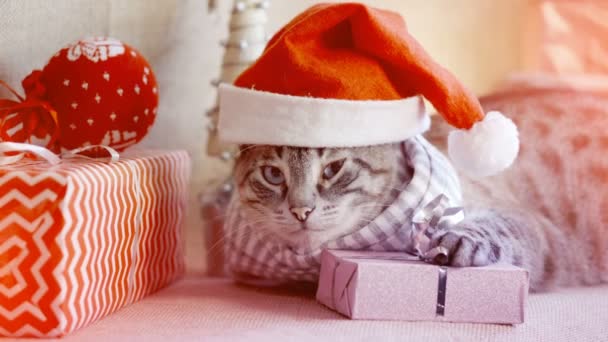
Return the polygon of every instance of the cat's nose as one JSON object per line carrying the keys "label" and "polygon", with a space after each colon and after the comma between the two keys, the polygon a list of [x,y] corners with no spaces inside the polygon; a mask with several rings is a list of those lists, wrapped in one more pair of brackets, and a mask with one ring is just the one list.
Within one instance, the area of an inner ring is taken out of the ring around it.
{"label": "cat's nose", "polygon": [[307,207],[298,207],[296,208],[290,208],[290,211],[295,218],[301,222],[305,222],[311,213],[314,211],[315,207],[311,208]]}

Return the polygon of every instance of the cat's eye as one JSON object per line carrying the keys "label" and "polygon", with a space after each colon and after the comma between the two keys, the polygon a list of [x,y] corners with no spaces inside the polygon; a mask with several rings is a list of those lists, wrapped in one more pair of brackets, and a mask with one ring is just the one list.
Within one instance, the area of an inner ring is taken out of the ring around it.
{"label": "cat's eye", "polygon": [[345,160],[346,159],[340,159],[342,160],[335,161],[326,166],[324,170],[323,171],[323,179],[328,180],[336,176],[336,175],[342,168],[344,164]]}
{"label": "cat's eye", "polygon": [[283,174],[279,168],[272,166],[263,166],[262,169],[262,174],[265,180],[269,183],[273,185],[279,185],[285,182],[285,178]]}

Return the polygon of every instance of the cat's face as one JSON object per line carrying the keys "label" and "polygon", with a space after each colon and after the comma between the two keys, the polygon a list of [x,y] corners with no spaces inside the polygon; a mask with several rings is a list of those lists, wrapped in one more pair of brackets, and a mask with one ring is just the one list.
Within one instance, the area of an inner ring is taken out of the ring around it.
{"label": "cat's face", "polygon": [[241,153],[235,164],[235,176],[245,217],[250,223],[262,223],[258,226],[296,250],[304,250],[318,248],[324,243],[351,232],[363,226],[379,214],[394,197],[397,178],[399,145],[387,145],[352,148],[330,149],[320,149],[262,146],[249,146],[241,147]]}

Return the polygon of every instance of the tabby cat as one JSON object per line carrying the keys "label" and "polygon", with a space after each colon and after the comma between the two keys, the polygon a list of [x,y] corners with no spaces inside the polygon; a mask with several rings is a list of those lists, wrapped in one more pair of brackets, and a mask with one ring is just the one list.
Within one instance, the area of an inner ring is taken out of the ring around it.
{"label": "tabby cat", "polygon": [[[517,162],[508,170],[496,176],[480,180],[471,180],[461,176],[466,216],[464,220],[447,230],[437,232],[432,238],[431,246],[443,246],[449,250],[449,258],[441,262],[454,266],[476,266],[499,262],[505,262],[526,268],[530,273],[532,291],[541,291],[557,286],[596,284],[608,281],[608,141],[608,99],[571,91],[549,91],[533,97],[516,93],[486,98],[482,102],[486,110],[499,110],[512,118],[519,127],[522,147]],[[317,248],[325,242],[351,232],[366,224],[384,210],[411,176],[411,171],[400,157],[399,143],[379,146],[336,149],[320,149],[262,146],[244,146],[235,166],[235,177],[245,218],[251,221],[264,221],[268,233],[294,248]],[[427,139],[443,151],[446,138],[443,120],[435,120]],[[565,98],[570,99],[567,106],[560,105]]]}

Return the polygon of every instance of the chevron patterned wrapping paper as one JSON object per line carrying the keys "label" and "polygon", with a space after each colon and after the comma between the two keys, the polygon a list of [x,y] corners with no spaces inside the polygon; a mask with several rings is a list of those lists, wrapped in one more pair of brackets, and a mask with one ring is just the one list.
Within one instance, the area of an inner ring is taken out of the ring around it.
{"label": "chevron patterned wrapping paper", "polygon": [[22,161],[12,165],[0,167],[0,336],[58,337],[65,335],[142,298],[175,280],[184,270],[182,231],[190,170],[190,159],[184,151],[138,151],[122,155],[120,161],[111,163],[73,158],[54,166],[41,161]]}

